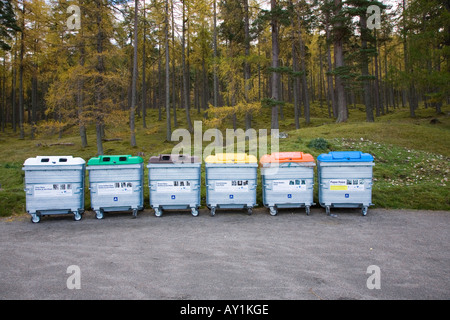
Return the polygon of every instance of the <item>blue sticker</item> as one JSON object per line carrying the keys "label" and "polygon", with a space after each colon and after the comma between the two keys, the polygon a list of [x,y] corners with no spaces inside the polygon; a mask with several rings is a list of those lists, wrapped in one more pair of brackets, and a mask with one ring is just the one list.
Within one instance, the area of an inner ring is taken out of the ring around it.
{"label": "blue sticker", "polygon": [[345,194],[345,198],[349,198],[349,194]]}
{"label": "blue sticker", "polygon": [[229,198],[232,199],[234,198],[234,195],[229,195]]}
{"label": "blue sticker", "polygon": [[288,198],[292,198],[292,194],[288,194],[287,196]]}
{"label": "blue sticker", "polygon": [[118,197],[114,197],[113,199],[114,201],[118,201]]}
{"label": "blue sticker", "polygon": [[175,195],[171,195],[171,199],[175,200],[174,199],[176,198]]}

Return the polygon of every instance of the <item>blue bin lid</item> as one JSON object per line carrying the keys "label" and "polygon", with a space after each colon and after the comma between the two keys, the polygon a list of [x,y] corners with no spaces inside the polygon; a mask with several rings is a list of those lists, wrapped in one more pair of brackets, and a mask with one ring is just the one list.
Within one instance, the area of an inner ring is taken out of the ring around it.
{"label": "blue bin lid", "polygon": [[371,162],[374,160],[372,155],[367,153],[364,153],[360,151],[333,151],[326,154],[322,154],[317,157],[318,162],[319,161],[328,162]]}

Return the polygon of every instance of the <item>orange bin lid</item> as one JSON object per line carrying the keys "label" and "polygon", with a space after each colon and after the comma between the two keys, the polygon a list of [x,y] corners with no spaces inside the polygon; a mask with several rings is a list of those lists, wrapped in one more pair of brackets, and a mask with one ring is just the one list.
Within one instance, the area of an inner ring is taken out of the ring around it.
{"label": "orange bin lid", "polygon": [[314,162],[314,157],[310,154],[305,153],[301,152],[275,152],[277,153],[268,154],[261,157],[260,162],[261,164],[268,163],[276,163],[297,162]]}

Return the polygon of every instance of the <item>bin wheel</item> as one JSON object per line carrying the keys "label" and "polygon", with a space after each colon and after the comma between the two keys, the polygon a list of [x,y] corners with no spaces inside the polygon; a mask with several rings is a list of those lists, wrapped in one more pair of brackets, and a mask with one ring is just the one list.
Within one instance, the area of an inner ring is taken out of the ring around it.
{"label": "bin wheel", "polygon": [[133,219],[137,218],[137,213],[138,209],[133,209],[132,216]]}
{"label": "bin wheel", "polygon": [[210,211],[210,215],[213,216],[215,215],[216,207],[211,207]]}
{"label": "bin wheel", "polygon": [[330,215],[330,206],[326,206],[325,208],[326,210],[326,214],[329,215]]}
{"label": "bin wheel", "polygon": [[252,207],[248,208],[247,211],[248,215],[252,215],[253,209]]}
{"label": "bin wheel", "polygon": [[366,216],[366,215],[368,211],[368,207],[366,206],[365,205],[362,209],[362,215],[365,216]]}
{"label": "bin wheel", "polygon": [[306,215],[308,215],[309,217],[310,213],[310,206],[307,206],[305,207]]}
{"label": "bin wheel", "polygon": [[99,210],[95,211],[96,213],[96,219],[97,219],[99,220],[104,218],[104,214],[103,210]]}
{"label": "bin wheel", "polygon": [[198,217],[199,212],[197,208],[191,208],[191,212],[192,216],[196,217],[197,215]]}
{"label": "bin wheel", "polygon": [[76,211],[75,213],[74,211],[74,220],[76,221],[80,221],[82,218],[82,214],[80,212]]}
{"label": "bin wheel", "polygon": [[272,216],[276,216],[277,214],[277,209],[274,207],[270,207],[269,209],[270,213]]}
{"label": "bin wheel", "polygon": [[154,208],[156,218],[157,217],[161,217],[162,214],[162,210],[159,208]]}
{"label": "bin wheel", "polygon": [[41,216],[37,214],[32,214],[31,218],[31,222],[34,223],[39,223],[41,220]]}

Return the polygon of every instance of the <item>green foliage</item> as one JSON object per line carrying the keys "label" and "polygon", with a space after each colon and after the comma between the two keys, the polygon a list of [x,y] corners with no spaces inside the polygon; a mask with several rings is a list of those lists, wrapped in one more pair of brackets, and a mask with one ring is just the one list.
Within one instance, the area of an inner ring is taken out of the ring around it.
{"label": "green foliage", "polygon": [[309,148],[313,148],[319,150],[325,150],[329,148],[329,144],[327,140],[321,137],[319,137],[311,140],[308,145]]}

